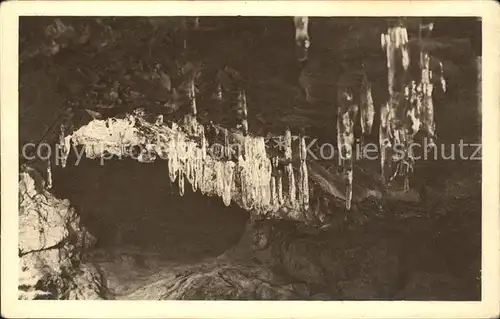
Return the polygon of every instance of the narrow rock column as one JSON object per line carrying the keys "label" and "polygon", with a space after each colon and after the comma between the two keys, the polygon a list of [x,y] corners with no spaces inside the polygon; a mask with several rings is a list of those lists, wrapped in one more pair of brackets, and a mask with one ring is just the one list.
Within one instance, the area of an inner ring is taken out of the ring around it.
{"label": "narrow rock column", "polygon": [[248,132],[248,119],[247,102],[246,95],[244,90],[240,88],[238,94],[237,102],[237,106],[238,118],[240,119],[241,123],[241,130],[245,136]]}
{"label": "narrow rock column", "polygon": [[362,78],[360,102],[360,113],[362,134],[360,144],[360,150],[363,151],[365,144],[365,138],[371,135],[374,118],[375,114],[375,110],[371,90],[371,85],[368,80],[366,73],[365,73]]}
{"label": "narrow rock column", "polygon": [[285,134],[285,160],[287,164],[285,168],[287,175],[288,179],[288,183],[289,189],[288,188],[289,198],[289,203],[290,207],[294,209],[297,207],[296,196],[296,188],[295,179],[293,171],[292,160],[292,138],[291,131],[287,130]]}
{"label": "narrow rock column", "polygon": [[47,159],[47,188],[50,189],[52,188],[52,166],[50,156]]}
{"label": "narrow rock column", "polygon": [[310,39],[308,29],[309,21],[309,17],[294,17],[295,34],[295,38],[297,54],[297,58],[300,62],[308,60],[308,50],[310,46]]}
{"label": "narrow rock column", "polygon": [[305,139],[302,135],[299,138],[300,146],[299,144],[300,172],[300,182],[299,193],[301,208],[307,211],[309,208],[309,192],[308,175],[307,162],[306,164],[307,155],[307,151]]}
{"label": "narrow rock column", "polygon": [[194,117],[196,117],[197,113],[196,95],[196,91],[194,79],[193,77],[190,84],[188,96],[189,96],[191,112]]}
{"label": "narrow rock column", "polygon": [[70,151],[70,137],[66,137],[65,134],[65,130],[64,125],[60,125],[59,145],[58,143],[59,158],[61,159],[61,165],[64,169],[65,168],[67,163],[67,159]]}
{"label": "narrow rock column", "polygon": [[407,142],[408,131],[407,109],[405,99],[405,92],[409,81],[409,68],[410,62],[408,45],[409,41],[407,31],[402,22],[398,21],[397,23],[389,27],[387,33],[381,35],[381,44],[386,54],[388,78],[388,103],[382,106],[380,128],[381,167],[382,181],[386,183],[386,169],[390,170],[392,159],[392,148],[396,145],[402,146],[404,153],[403,158],[398,158],[399,165],[395,173],[392,178],[400,174],[404,176],[406,186],[408,183],[408,172],[407,167],[408,161]]}

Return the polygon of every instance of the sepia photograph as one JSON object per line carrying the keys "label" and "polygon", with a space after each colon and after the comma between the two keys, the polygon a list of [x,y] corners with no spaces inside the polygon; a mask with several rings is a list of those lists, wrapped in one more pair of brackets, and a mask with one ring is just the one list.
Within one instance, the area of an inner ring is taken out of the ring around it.
{"label": "sepia photograph", "polygon": [[[19,14],[17,36],[16,93],[8,92],[16,102],[12,146],[18,157],[5,161],[6,105],[2,102],[2,169],[15,171],[10,212],[14,218],[17,257],[8,276],[17,280],[17,303],[65,300],[114,300],[132,306],[135,301],[389,301],[478,302],[485,301],[484,217],[498,218],[498,176],[494,176],[487,194],[497,194],[485,205],[485,174],[498,174],[497,157],[486,161],[496,167],[486,171],[484,158],[498,149],[498,112],[484,125],[486,107],[498,109],[498,100],[487,106],[483,102],[483,79],[486,23],[481,15],[446,16],[439,12],[353,16],[314,14],[167,14],[115,14],[111,11],[95,14]],[[488,129],[494,144],[483,147]],[[2,210],[6,186],[2,177]],[[2,213],[2,238],[6,220]]]}

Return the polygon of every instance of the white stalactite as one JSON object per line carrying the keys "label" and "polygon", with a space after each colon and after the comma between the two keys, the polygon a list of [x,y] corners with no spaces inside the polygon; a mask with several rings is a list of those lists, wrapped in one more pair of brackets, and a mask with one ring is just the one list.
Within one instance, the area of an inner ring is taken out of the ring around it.
{"label": "white stalactite", "polygon": [[422,103],[422,122],[424,127],[433,139],[435,136],[434,107],[432,97],[433,90],[432,77],[432,72],[430,69],[430,57],[428,53],[422,52],[420,57],[421,73],[421,88],[423,96]]}
{"label": "white stalactite", "polygon": [[285,160],[288,161],[285,168],[287,174],[288,180],[288,194],[289,204],[291,208],[297,208],[296,195],[296,189],[295,178],[291,161],[292,159],[292,138],[291,131],[287,130],[285,134]]}
{"label": "white stalactite", "polygon": [[244,90],[240,89],[238,94],[237,105],[238,112],[240,112],[241,126],[241,128],[244,134],[248,134],[248,118],[247,120],[248,114],[247,103],[246,94]]}
{"label": "white stalactite", "polygon": [[387,34],[381,34],[381,40],[382,48],[385,49],[387,62],[388,72],[388,90],[390,95],[392,95],[394,90],[394,85],[398,61],[398,57],[401,58],[401,65],[405,71],[408,70],[409,64],[408,36],[406,28],[399,26],[389,28],[389,29]]}
{"label": "white stalactite", "polygon": [[309,22],[308,17],[294,17],[295,35],[295,41],[297,49],[299,49],[299,53],[298,57],[299,61],[307,60],[308,56],[307,52],[310,46],[310,38],[308,30]]}
{"label": "white stalactite", "polygon": [[47,160],[47,188],[50,189],[51,189],[53,184],[52,177],[52,173],[51,162],[50,155]]}
{"label": "white stalactite", "polygon": [[362,131],[363,135],[370,135],[371,133],[374,119],[375,111],[371,90],[371,85],[368,81],[366,74],[363,78],[361,90],[360,108],[361,122]]}
{"label": "white stalactite", "polygon": [[194,78],[191,82],[189,93],[189,95],[191,106],[191,111],[193,116],[196,116],[197,112],[196,97],[196,90],[194,80]]}
{"label": "white stalactite", "polygon": [[279,172],[277,186],[277,192],[278,202],[280,207],[284,205],[285,204],[284,201],[283,187],[282,178],[282,173],[280,170]]}
{"label": "white stalactite", "polygon": [[180,173],[179,174],[178,181],[179,191],[179,195],[182,196],[184,195],[184,174]]}
{"label": "white stalactite", "polygon": [[62,168],[66,167],[67,161],[71,147],[71,137],[66,137],[65,134],[65,130],[63,125],[62,124],[60,128],[59,143],[59,149],[61,161]]}
{"label": "white stalactite", "polygon": [[307,161],[306,163],[307,155],[307,151],[305,139],[306,138],[302,137],[300,139],[300,200],[303,209],[307,211],[309,208],[309,191],[308,176]]}

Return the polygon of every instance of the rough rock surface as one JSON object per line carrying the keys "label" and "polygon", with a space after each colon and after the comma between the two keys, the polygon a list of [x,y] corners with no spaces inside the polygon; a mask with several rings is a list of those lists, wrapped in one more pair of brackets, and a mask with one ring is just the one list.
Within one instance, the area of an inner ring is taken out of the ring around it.
{"label": "rough rock surface", "polygon": [[91,246],[95,240],[91,234],[87,232],[85,228],[80,226],[79,217],[71,207],[68,200],[59,200],[46,190],[44,180],[38,172],[28,167],[23,167],[20,174],[19,193],[19,254],[20,260],[19,299],[101,299],[104,293],[100,273],[93,265],[81,263],[81,254],[82,250]]}
{"label": "rough rock surface", "polygon": [[[44,189],[42,178],[33,171],[24,170],[20,177],[20,237],[19,246],[21,275],[19,289],[21,299],[96,299],[100,298],[159,299],[385,299],[395,297],[403,299],[473,299],[480,295],[480,287],[473,292],[480,267],[480,207],[467,198],[455,205],[428,196],[430,216],[424,217],[424,208],[398,203],[394,210],[377,205],[348,214],[337,209],[333,201],[324,200],[314,204],[314,213],[330,230],[321,234],[316,230],[300,235],[293,225],[269,220],[250,223],[239,245],[221,257],[189,265],[166,262],[145,252],[114,251],[97,259],[82,253],[94,240],[79,224],[78,216],[67,201],[57,199]],[[47,18],[45,26],[33,28],[33,20],[21,25],[31,30],[28,37],[20,39],[20,88],[21,142],[51,138],[50,123],[63,122],[55,117],[68,118],[77,129],[94,117],[108,118],[140,107],[172,117],[186,102],[177,95],[183,92],[184,77],[199,60],[207,62],[201,72],[199,116],[217,123],[225,123],[226,109],[211,101],[213,72],[226,64],[249,77],[250,131],[262,136],[268,132],[280,134],[287,128],[305,127],[308,134],[328,143],[334,137],[333,118],[337,76],[355,68],[363,59],[376,86],[384,83],[385,73],[379,46],[379,33],[374,27],[369,33],[363,25],[354,29],[340,27],[341,19],[315,21],[315,57],[300,78],[301,86],[305,88],[308,103],[303,102],[296,83],[288,83],[291,58],[287,53],[287,38],[281,42],[270,34],[260,34],[258,28],[227,37],[221,32],[201,33],[199,54],[184,59],[169,57],[174,46],[167,35],[176,23],[168,19],[140,19],[139,25],[123,18],[73,20]],[[443,62],[450,75],[450,92],[454,98],[440,104],[441,137],[455,142],[474,127],[469,124],[476,97],[466,80],[477,72],[454,58]],[[432,184],[429,177],[442,175],[444,166],[435,165],[426,175],[421,169],[418,179],[437,194],[444,192],[450,197],[475,194],[475,200],[480,202],[480,174],[471,190],[460,183]],[[335,179],[335,168],[311,169],[311,175],[320,186],[318,198],[326,194],[336,195],[342,187]],[[356,184],[371,191],[378,187],[356,172]],[[371,229],[365,225],[386,218],[382,222],[393,227],[392,231]],[[454,45],[450,56],[465,59],[466,55]],[[380,100],[385,87],[374,89],[374,101]],[[471,169],[468,165],[452,171],[465,172],[465,182]],[[459,289],[471,291],[470,296],[449,293]],[[374,53],[364,58],[355,53],[368,51]],[[249,51],[256,39],[260,39],[257,49]],[[400,283],[402,268],[407,278]],[[401,234],[406,235],[409,247]],[[382,194],[371,194],[379,199]]]}

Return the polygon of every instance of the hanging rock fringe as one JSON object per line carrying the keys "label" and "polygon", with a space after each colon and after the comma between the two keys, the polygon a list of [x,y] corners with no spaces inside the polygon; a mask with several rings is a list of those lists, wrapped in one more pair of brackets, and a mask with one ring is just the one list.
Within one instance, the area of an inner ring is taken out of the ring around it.
{"label": "hanging rock fringe", "polygon": [[194,79],[193,79],[190,84],[189,91],[189,96],[191,107],[191,111],[193,116],[195,116],[197,114],[196,95],[196,90],[195,86]]}
{"label": "hanging rock fringe", "polygon": [[288,203],[290,208],[294,209],[298,208],[296,197],[296,189],[295,178],[291,161],[292,161],[292,138],[291,131],[287,130],[285,133],[285,137],[284,141],[285,147],[285,159],[288,163],[286,165],[285,169],[287,174],[288,180],[288,197],[289,201]]}
{"label": "hanging rock fringe", "polygon": [[360,108],[361,122],[362,134],[366,136],[371,134],[374,118],[375,112],[371,90],[371,84],[369,83],[366,75],[364,75],[362,82],[360,102]]}
{"label": "hanging rock fringe", "polygon": [[248,134],[248,118],[247,120],[248,115],[247,104],[246,95],[244,90],[240,89],[238,92],[237,105],[237,109],[239,117],[241,121],[241,128],[244,135]]}
{"label": "hanging rock fringe", "polygon": [[267,155],[265,147],[265,142],[263,137],[257,137],[245,136],[244,141],[244,156],[240,156],[238,160],[238,166],[240,170],[241,187],[243,207],[248,210],[253,209],[263,214],[270,209],[270,185],[272,166],[271,162]]}
{"label": "hanging rock fringe", "polygon": [[422,104],[422,121],[423,127],[429,134],[433,138],[435,137],[435,133],[434,110],[432,98],[433,86],[431,81],[432,77],[432,73],[430,69],[430,57],[426,52],[421,52],[420,62],[421,68],[421,90],[423,95]]}
{"label": "hanging rock fringe", "polygon": [[52,188],[52,174],[51,161],[50,157],[48,157],[47,162],[47,188],[50,189]]}
{"label": "hanging rock fringe", "polygon": [[309,21],[308,17],[294,17],[295,34],[295,38],[297,53],[297,57],[299,61],[307,60],[308,56],[308,49],[310,46],[310,39],[308,31]]}
{"label": "hanging rock fringe", "polygon": [[348,211],[351,208],[352,194],[353,170],[353,160],[354,134],[354,123],[357,115],[358,107],[354,101],[351,93],[344,89],[343,88],[339,95],[339,103],[337,119],[337,141],[340,161],[345,173],[346,191],[345,189],[346,197],[346,201],[345,206]]}
{"label": "hanging rock fringe", "polygon": [[309,194],[308,173],[306,160],[307,156],[307,151],[305,139],[304,137],[300,137],[300,146],[299,150],[300,154],[300,186],[299,190],[300,202],[304,210],[308,211],[309,207]]}
{"label": "hanging rock fringe", "polygon": [[[388,33],[381,36],[382,46],[387,55],[389,102],[381,107],[381,115],[379,139],[381,150],[381,175],[385,180],[385,168],[391,168],[392,156],[387,158],[384,146],[389,145],[398,145],[403,147],[404,155],[393,159],[398,163],[391,180],[398,176],[404,176],[404,190],[408,191],[410,187],[409,182],[409,176],[413,169],[413,157],[410,146],[416,133],[422,129],[431,139],[431,144],[436,137],[433,102],[432,98],[433,90],[433,73],[431,69],[431,57],[427,52],[421,51],[418,63],[421,71],[419,82],[413,81],[408,81],[409,54],[408,50],[408,37],[406,29],[400,25],[389,29]],[[444,80],[442,62],[437,62],[437,68],[438,79],[445,93],[447,84]]]}
{"label": "hanging rock fringe", "polygon": [[67,161],[67,159],[69,155],[71,147],[71,138],[65,136],[65,129],[63,125],[62,124],[60,128],[59,143],[58,147],[59,149],[61,161],[62,168],[66,167]]}
{"label": "hanging rock fringe", "polygon": [[[401,65],[404,71],[407,71],[410,63],[409,56],[407,29],[402,26],[396,26],[389,29],[387,34],[381,34],[381,42],[382,48],[386,50],[386,54],[388,71],[388,89],[390,96],[394,92],[395,86],[397,68]],[[397,61],[399,57],[400,61]]]}
{"label": "hanging rock fringe", "polygon": [[[242,140],[243,150],[236,162],[230,160],[220,161],[208,153],[208,143],[203,125],[199,124],[194,117],[189,118],[182,127],[174,123],[170,127],[159,120],[149,124],[140,114],[133,114],[124,119],[95,120],[71,134],[62,138],[64,145],[74,144],[83,146],[87,157],[93,158],[111,154],[119,158],[132,156],[131,149],[135,146],[140,146],[142,150],[138,159],[150,162],[157,158],[166,159],[168,163],[168,177],[172,183],[177,182],[181,197],[185,192],[185,182],[191,184],[192,190],[207,195],[215,195],[221,197],[225,205],[230,205],[233,201],[244,208],[262,214],[279,211],[281,207],[288,206],[293,213],[308,206],[309,197],[307,171],[305,159],[305,141],[301,141],[301,157],[300,198],[297,202],[292,163],[288,163],[286,168],[289,188],[288,201],[284,200],[282,177],[277,165],[277,158],[270,159],[267,154],[264,137],[244,136]],[[291,161],[291,134],[287,132],[287,156]],[[225,138],[226,154],[227,158],[229,146],[227,138]],[[278,177],[272,175],[273,167],[277,171]],[[239,183],[235,183],[237,178]]]}

